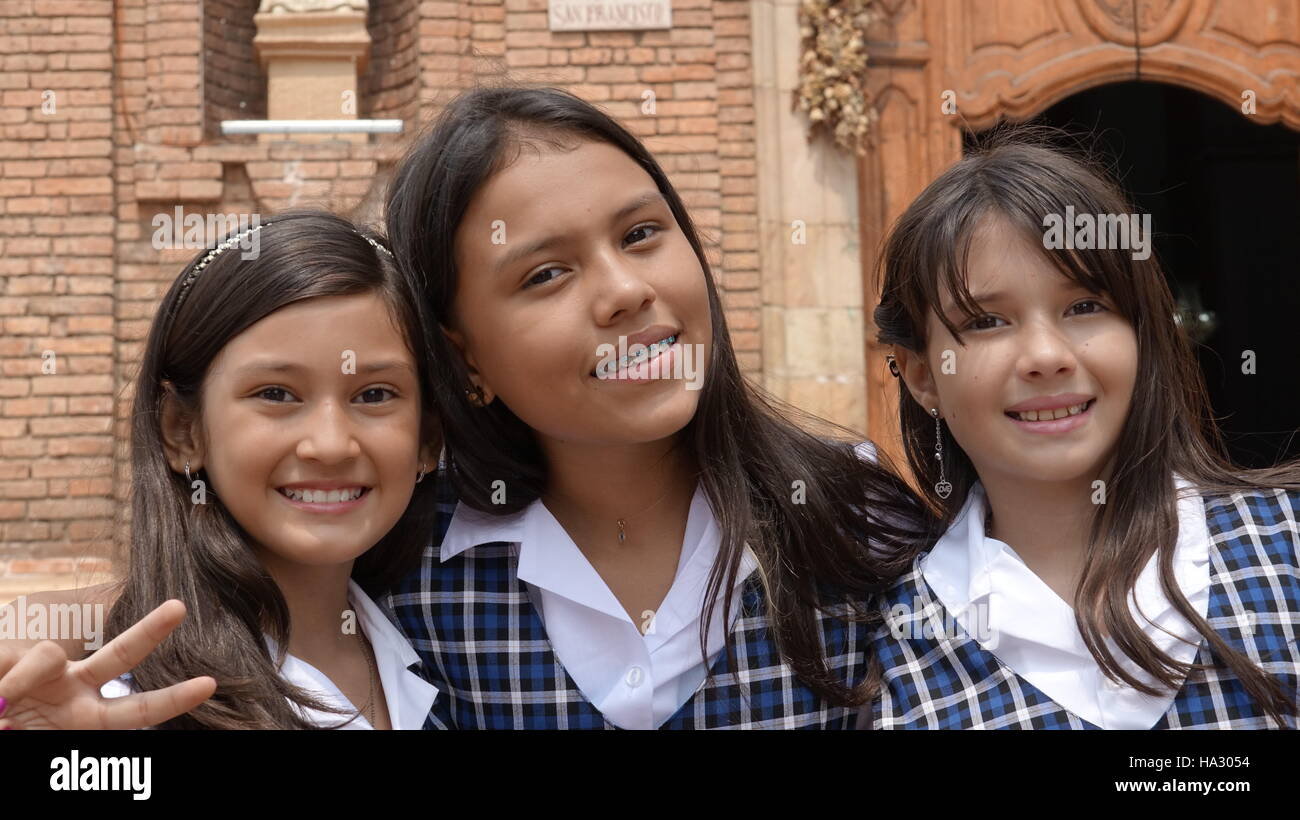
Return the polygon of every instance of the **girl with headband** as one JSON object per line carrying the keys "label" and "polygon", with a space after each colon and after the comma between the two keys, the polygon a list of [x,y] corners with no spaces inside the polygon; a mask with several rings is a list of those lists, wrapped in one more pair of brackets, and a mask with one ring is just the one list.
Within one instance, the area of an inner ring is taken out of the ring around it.
{"label": "girl with headband", "polygon": [[[131,542],[127,572],[108,617],[109,644],[85,660],[67,664],[62,646],[46,641],[16,660],[13,651],[0,655],[0,723],[6,728],[130,728],[161,723],[166,728],[423,728],[438,691],[419,674],[419,657],[362,586],[386,588],[414,566],[432,528],[439,430],[426,404],[429,393],[422,314],[415,292],[378,239],[339,217],[323,212],[291,212],[234,236],[191,261],[162,300],[148,337],[135,387],[132,427]],[[149,655],[150,643],[170,627],[176,630]]]}

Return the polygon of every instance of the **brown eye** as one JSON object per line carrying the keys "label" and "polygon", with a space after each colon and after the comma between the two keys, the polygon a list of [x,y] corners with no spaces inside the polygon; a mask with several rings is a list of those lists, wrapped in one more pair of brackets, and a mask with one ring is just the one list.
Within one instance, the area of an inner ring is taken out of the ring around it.
{"label": "brown eye", "polygon": [[[1072,315],[1082,315],[1092,313],[1103,312],[1106,308],[1100,301],[1093,299],[1078,302],[1071,306],[1070,311]],[[1093,309],[1081,310],[1075,310],[1087,306],[1092,306]]]}
{"label": "brown eye", "polygon": [[526,288],[538,285],[546,284],[558,277],[552,277],[544,279],[539,278],[551,271],[560,271],[563,269],[556,267],[549,267],[539,271],[526,282],[524,287]]}
{"label": "brown eye", "polygon": [[291,396],[293,395],[285,389],[280,387],[269,387],[256,394],[259,398],[264,398],[275,403],[282,403],[282,400],[274,398],[269,398],[268,394]]}
{"label": "brown eye", "polygon": [[638,226],[632,229],[627,236],[629,237],[641,231],[651,231],[655,234],[662,232],[656,225],[647,224]]}
{"label": "brown eye", "polygon": [[[375,394],[389,394],[394,397],[397,395],[394,392],[385,388],[370,388],[362,392],[361,396],[372,396]],[[380,403],[386,399],[380,397],[378,401],[367,401],[362,403]]]}
{"label": "brown eye", "polygon": [[966,329],[971,330],[977,330],[990,329],[997,326],[995,323],[1003,320],[990,314],[985,314],[977,317],[967,324]]}

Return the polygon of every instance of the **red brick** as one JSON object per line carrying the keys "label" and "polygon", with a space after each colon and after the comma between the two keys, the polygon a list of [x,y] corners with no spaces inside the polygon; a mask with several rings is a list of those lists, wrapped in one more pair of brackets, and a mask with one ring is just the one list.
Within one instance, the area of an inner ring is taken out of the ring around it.
{"label": "red brick", "polygon": [[44,498],[48,492],[48,486],[45,480],[31,480],[9,481],[0,481],[0,499],[21,499]]}
{"label": "red brick", "polygon": [[86,376],[75,376],[45,375],[33,380],[33,396],[111,393],[113,389],[113,381],[111,376],[94,375]]}
{"label": "red brick", "polygon": [[[66,437],[52,438],[48,440],[48,453],[52,456],[111,456],[115,450],[112,437],[104,436],[102,437]],[[111,464],[105,459],[103,473],[111,472]]]}
{"label": "red brick", "polygon": [[[83,519],[89,517],[112,517],[116,503],[111,499],[95,498],[79,498],[36,501],[27,502],[27,518],[32,519]],[[0,504],[1,510],[4,504]]]}
{"label": "red brick", "polygon": [[33,541],[44,541],[50,539],[50,525],[45,522],[8,522],[0,527],[0,540],[8,542]]}
{"label": "red brick", "polygon": [[50,403],[48,398],[40,398],[11,399],[0,402],[0,415],[7,417],[26,417],[47,415],[50,411]]}
{"label": "red brick", "polygon": [[178,162],[176,163],[164,163],[159,168],[158,179],[209,179],[222,176],[222,166],[220,162]]}
{"label": "red brick", "polygon": [[62,16],[73,17],[111,17],[113,9],[113,0],[41,0],[39,5],[42,16],[53,18]]}
{"label": "red brick", "polygon": [[80,396],[69,398],[69,412],[75,414],[106,414],[113,412],[113,401],[111,397],[103,396]]}
{"label": "red brick", "polygon": [[94,479],[74,479],[69,482],[68,495],[75,497],[82,496],[109,496],[113,495],[114,485],[111,478],[96,478]]}
{"label": "red brick", "polygon": [[539,48],[535,49],[514,49],[507,52],[506,57],[506,64],[511,67],[534,67],[548,65],[550,52],[546,49]]}
{"label": "red brick", "polygon": [[112,194],[112,180],[105,177],[63,177],[39,179],[35,183],[34,191],[37,195],[46,196],[51,196],[73,194]]}

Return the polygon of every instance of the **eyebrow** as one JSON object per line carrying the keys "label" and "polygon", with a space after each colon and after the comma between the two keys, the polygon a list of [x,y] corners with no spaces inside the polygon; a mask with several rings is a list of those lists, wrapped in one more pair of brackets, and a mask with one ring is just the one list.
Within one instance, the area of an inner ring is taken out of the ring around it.
{"label": "eyebrow", "polygon": [[[241,376],[257,372],[293,373],[302,373],[308,369],[296,363],[276,360],[267,361],[256,362],[243,366],[235,371],[235,376]],[[390,370],[404,370],[413,374],[414,370],[409,363],[395,360],[381,360],[359,364],[356,371],[358,375]]]}
{"label": "eyebrow", "polygon": [[[972,302],[976,304],[983,304],[989,302],[995,302],[1003,299],[1008,295],[1002,291],[996,291],[988,293],[971,294]],[[1079,290],[1091,292],[1084,285],[1066,277],[1063,282],[1058,284],[1058,289],[1062,291],[1070,291]],[[953,301],[945,301],[943,305],[945,312],[955,309],[958,305]]]}
{"label": "eyebrow", "polygon": [[[494,274],[500,274],[515,263],[534,254],[561,244],[565,238],[559,235],[552,235],[514,247],[505,253],[494,266]],[[642,193],[621,207],[611,215],[610,223],[617,223],[632,213],[650,204],[667,203],[661,191],[657,190]]]}

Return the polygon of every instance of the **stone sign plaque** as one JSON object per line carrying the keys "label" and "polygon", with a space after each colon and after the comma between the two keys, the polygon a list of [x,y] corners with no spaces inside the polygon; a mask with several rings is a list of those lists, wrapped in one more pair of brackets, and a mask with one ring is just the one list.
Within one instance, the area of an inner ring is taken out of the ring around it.
{"label": "stone sign plaque", "polygon": [[671,0],[549,0],[549,27],[551,31],[595,31],[665,29],[671,28]]}

